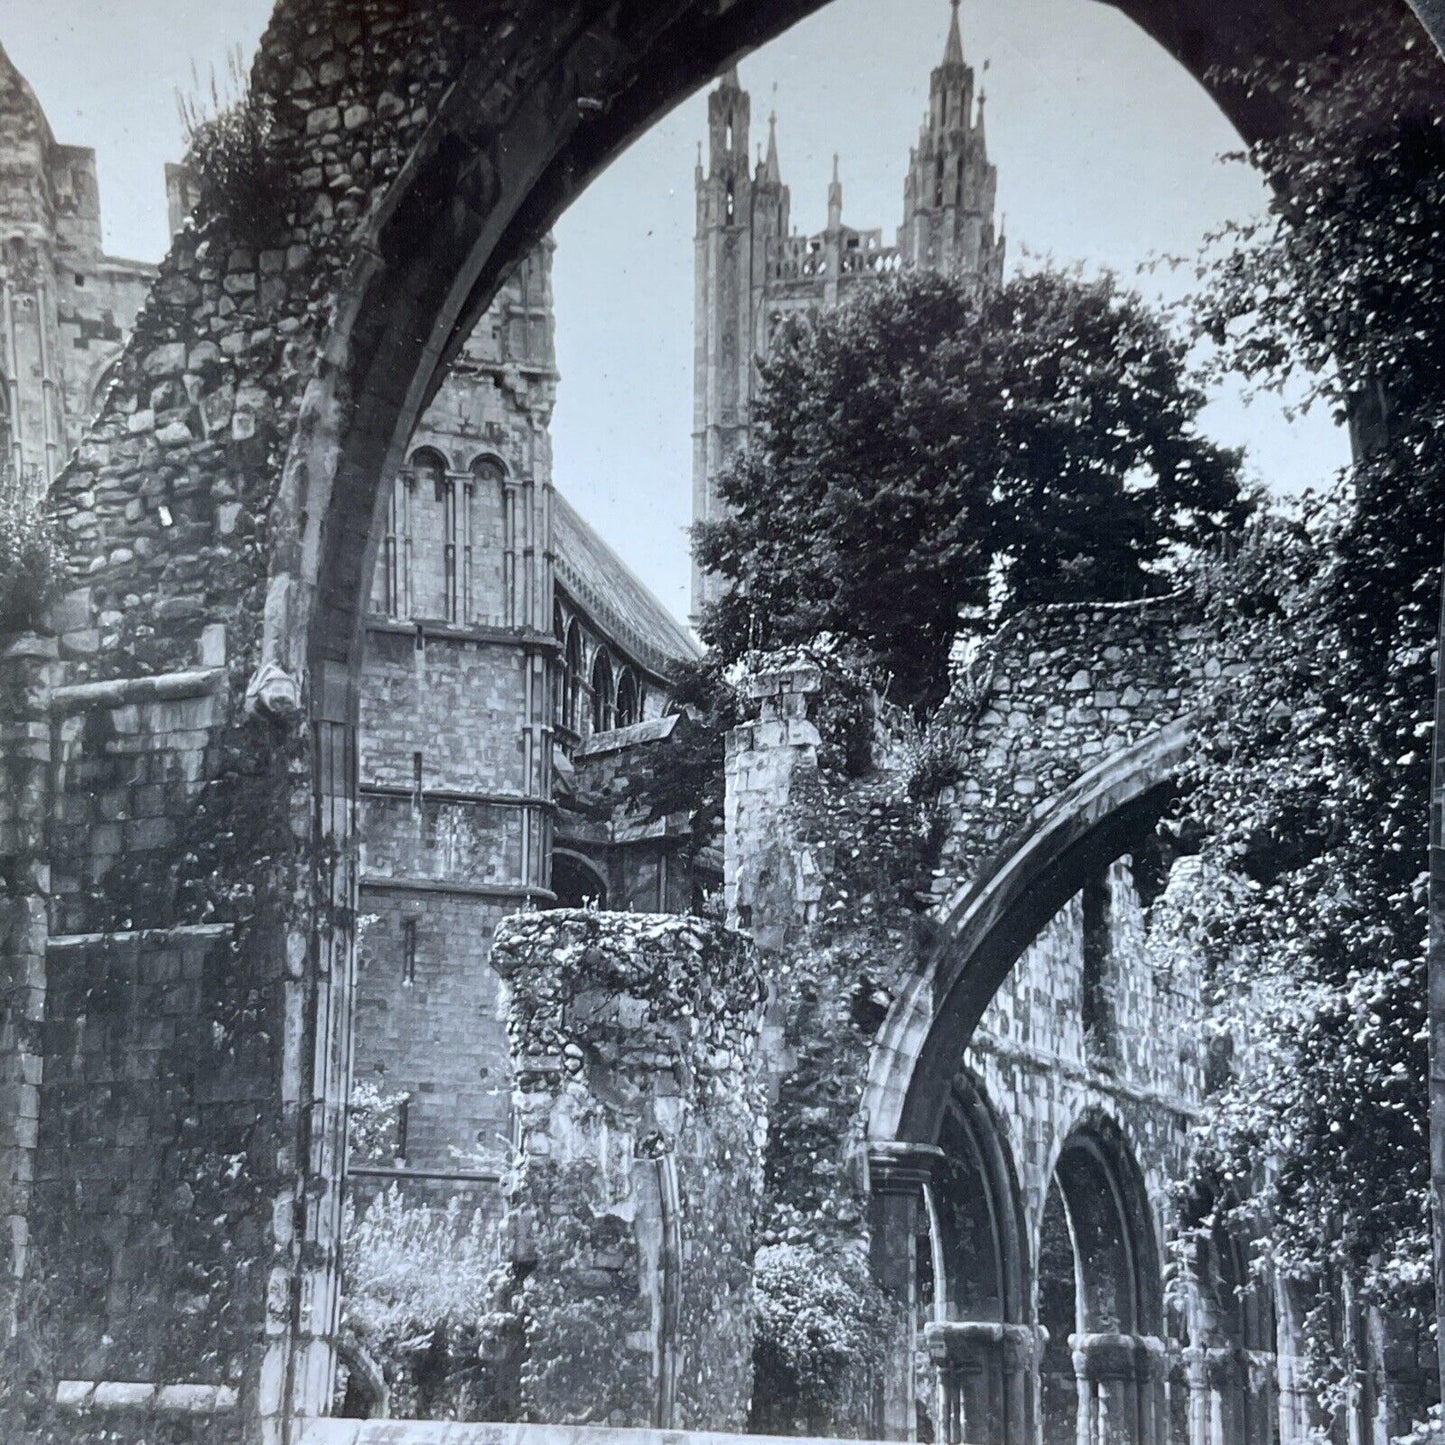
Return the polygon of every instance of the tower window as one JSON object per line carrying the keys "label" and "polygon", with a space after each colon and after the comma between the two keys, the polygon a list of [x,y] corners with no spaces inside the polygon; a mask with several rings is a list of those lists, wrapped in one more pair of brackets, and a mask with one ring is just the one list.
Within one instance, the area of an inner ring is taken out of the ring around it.
{"label": "tower window", "polygon": [[417,920],[413,918],[405,918],[402,924],[403,937],[402,976],[404,983],[411,984],[415,982],[417,957]]}
{"label": "tower window", "polygon": [[729,179],[726,189],[725,210],[726,219],[730,222],[734,220],[736,207],[734,183]]}
{"label": "tower window", "polygon": [[725,149],[731,153],[734,146],[734,130],[732,113],[730,111],[727,116],[725,127]]}

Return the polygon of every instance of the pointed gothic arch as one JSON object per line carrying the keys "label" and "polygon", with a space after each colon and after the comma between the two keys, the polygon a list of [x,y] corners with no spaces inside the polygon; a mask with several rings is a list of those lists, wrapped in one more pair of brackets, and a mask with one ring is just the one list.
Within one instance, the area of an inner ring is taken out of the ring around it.
{"label": "pointed gothic arch", "polygon": [[[1107,1438],[1125,1445],[1164,1445],[1168,1435],[1163,1283],[1161,1249],[1146,1185],[1129,1142],[1112,1118],[1094,1109],[1074,1127],[1058,1151],[1040,1224],[1037,1271],[1040,1322],[1048,1333],[1043,1363],[1042,1426],[1045,1441]],[[1065,1351],[1058,1340],[1072,1305],[1073,1325]]]}
{"label": "pointed gothic arch", "polygon": [[605,648],[599,648],[594,658],[590,676],[592,732],[599,733],[611,731],[616,725],[615,688],[613,670],[610,658]]}
{"label": "pointed gothic arch", "polygon": [[624,667],[617,680],[615,699],[615,726],[619,728],[629,727],[642,720],[642,692],[635,673],[631,667]]}

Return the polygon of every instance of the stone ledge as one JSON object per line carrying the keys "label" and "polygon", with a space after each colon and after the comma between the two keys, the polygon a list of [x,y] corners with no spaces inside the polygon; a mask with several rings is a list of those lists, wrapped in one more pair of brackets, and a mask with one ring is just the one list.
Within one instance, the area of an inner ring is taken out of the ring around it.
{"label": "stone ledge", "polygon": [[56,712],[86,711],[93,708],[120,707],[130,703],[172,701],[208,696],[219,691],[226,678],[226,671],[222,666],[139,677],[57,687],[52,694],[52,706]]}
{"label": "stone ledge", "polygon": [[203,1416],[234,1412],[237,1405],[237,1391],[231,1387],[193,1384],[156,1384],[145,1382],[62,1380],[56,1386],[55,1403],[60,1411],[75,1413],[93,1411]]}

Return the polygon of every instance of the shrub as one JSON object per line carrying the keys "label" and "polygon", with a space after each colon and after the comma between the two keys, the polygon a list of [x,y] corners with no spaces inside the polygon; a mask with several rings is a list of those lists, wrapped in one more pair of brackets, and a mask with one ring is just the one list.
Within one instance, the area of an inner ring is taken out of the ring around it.
{"label": "shrub", "polygon": [[754,1347],[754,1393],[748,1429],[753,1432],[843,1437],[870,1435],[874,1388],[888,1364],[891,1310],[870,1276],[862,1249],[831,1249],[810,1241],[768,1245],[757,1251],[755,1281],[757,1323]]}
{"label": "shrub", "polygon": [[193,94],[176,96],[187,147],[185,163],[194,181],[199,211],[226,218],[238,239],[260,243],[285,210],[290,191],[289,173],[274,145],[275,112],[271,101],[252,90],[239,50],[231,52],[227,84],[223,86],[212,71],[208,92],[203,94],[197,78]]}
{"label": "shrub", "polygon": [[46,606],[58,596],[64,577],[64,558],[55,524],[39,509],[16,496],[0,496],[0,635],[26,630],[37,625]]}
{"label": "shrub", "polygon": [[509,1275],[503,1267],[497,1228],[454,1196],[443,1209],[410,1200],[393,1184],[360,1211],[348,1200],[343,1219],[343,1330],[380,1370],[391,1388],[392,1414],[417,1418],[502,1419],[515,1416],[510,1387],[515,1369],[515,1321],[503,1306]]}

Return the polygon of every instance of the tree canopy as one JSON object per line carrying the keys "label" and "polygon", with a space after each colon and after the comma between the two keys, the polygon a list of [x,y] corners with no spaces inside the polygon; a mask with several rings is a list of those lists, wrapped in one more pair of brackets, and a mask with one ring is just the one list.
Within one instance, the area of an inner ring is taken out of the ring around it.
{"label": "tree canopy", "polygon": [[751,444],[728,465],[719,487],[729,515],[698,530],[699,558],[731,585],[702,621],[703,635],[726,660],[753,648],[799,643],[826,632],[861,644],[892,679],[897,700],[923,706],[941,697],[960,617],[990,618],[1027,603],[1130,599],[1167,588],[1177,551],[1199,546],[1243,519],[1237,455],[1212,444],[1196,427],[1206,394],[1188,376],[1185,341],[1116,280],[1042,269],[981,297],[958,282],[914,270],[871,287],[837,310],[786,325],[762,365]]}

